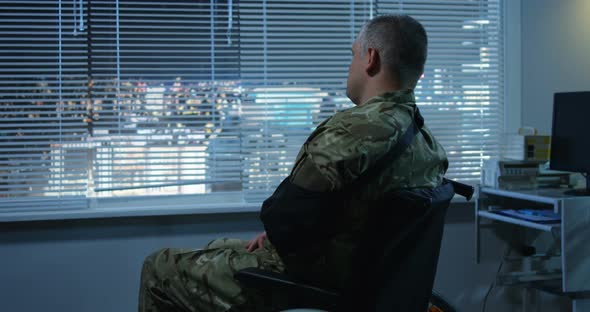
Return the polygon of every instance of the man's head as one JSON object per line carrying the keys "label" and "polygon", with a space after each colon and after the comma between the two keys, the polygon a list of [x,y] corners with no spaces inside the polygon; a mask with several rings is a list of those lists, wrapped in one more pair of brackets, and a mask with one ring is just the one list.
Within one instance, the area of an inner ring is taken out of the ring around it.
{"label": "man's head", "polygon": [[357,106],[372,97],[384,92],[402,89],[414,89],[423,72],[427,54],[427,36],[424,28],[419,22],[407,15],[383,15],[375,18],[367,22],[360,31],[352,47],[353,55],[349,70],[349,75],[347,83],[347,95]]}

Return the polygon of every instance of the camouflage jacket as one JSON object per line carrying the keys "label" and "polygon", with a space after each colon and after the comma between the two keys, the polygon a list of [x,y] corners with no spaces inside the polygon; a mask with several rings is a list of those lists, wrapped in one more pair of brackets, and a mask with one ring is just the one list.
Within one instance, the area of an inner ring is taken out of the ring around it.
{"label": "camouflage jacket", "polygon": [[[313,191],[337,191],[351,183],[383,156],[394,146],[412,123],[415,105],[415,99],[412,89],[386,93],[372,98],[363,104],[339,112],[319,125],[300,150],[291,174],[291,182],[300,187]],[[303,254],[293,259],[285,259],[287,266],[298,265],[303,272],[319,283],[337,286],[346,280],[350,271],[352,254],[359,238],[358,234],[366,220],[367,200],[379,199],[382,194],[399,188],[427,188],[439,186],[448,167],[447,154],[425,125],[415,137],[409,147],[383,172],[369,183],[352,193],[342,209],[342,215],[334,219],[344,223],[344,230],[326,244],[316,247],[321,252],[308,259]]]}

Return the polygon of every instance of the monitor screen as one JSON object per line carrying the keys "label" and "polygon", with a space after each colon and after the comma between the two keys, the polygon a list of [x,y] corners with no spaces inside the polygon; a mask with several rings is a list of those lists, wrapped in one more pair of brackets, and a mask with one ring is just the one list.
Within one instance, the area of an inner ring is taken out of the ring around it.
{"label": "monitor screen", "polygon": [[590,172],[590,92],[569,92],[565,93],[555,93],[554,98],[554,102],[552,132],[551,144],[550,169],[558,170],[587,173]]}

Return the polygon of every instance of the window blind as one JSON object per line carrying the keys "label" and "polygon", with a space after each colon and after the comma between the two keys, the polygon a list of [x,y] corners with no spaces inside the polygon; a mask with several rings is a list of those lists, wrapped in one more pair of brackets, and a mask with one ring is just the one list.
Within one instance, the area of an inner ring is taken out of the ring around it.
{"label": "window blind", "polygon": [[240,2],[240,29],[241,38],[240,61],[243,87],[246,91],[243,97],[242,124],[244,167],[244,196],[247,201],[262,201],[289,173],[301,145],[317,124],[337,111],[351,105],[345,94],[351,44],[363,23],[370,18],[373,6],[370,1],[346,1],[338,0],[316,1],[262,1],[246,0]]}
{"label": "window blind", "polygon": [[429,36],[429,49],[425,72],[416,90],[416,98],[428,126],[446,150],[450,165],[447,176],[467,183],[477,183],[480,179],[480,171],[483,160],[500,156],[501,145],[504,128],[503,77],[503,40],[501,0],[457,1],[397,1],[379,0],[378,5],[378,14],[399,13],[407,14],[422,22]]}
{"label": "window blind", "polygon": [[239,36],[238,20],[232,17],[237,10],[230,1],[168,1],[164,2],[93,0],[90,6],[92,98],[96,118],[92,121],[93,165],[93,195],[100,197],[158,194],[202,194],[218,190],[235,191],[240,189],[241,165],[239,122],[240,89],[239,78]]}
{"label": "window blind", "polygon": [[14,210],[75,208],[84,207],[87,188],[88,164],[85,143],[87,137],[86,108],[86,37],[83,33],[85,14],[79,1],[1,1],[0,6],[0,200],[0,208]]}
{"label": "window blind", "polygon": [[429,55],[424,75],[416,90],[416,97],[429,126],[448,153],[450,164],[447,177],[475,184],[478,180],[483,159],[499,155],[503,126],[502,41],[500,1],[365,1],[252,1],[240,3],[241,29],[241,68],[243,84],[250,92],[244,96],[243,110],[244,162],[249,171],[246,177],[245,197],[255,200],[264,199],[289,172],[301,144],[318,123],[338,110],[351,106],[345,92],[350,47],[362,24],[373,15],[402,13],[411,15],[424,24],[429,36]]}
{"label": "window blind", "polygon": [[[503,129],[503,71],[502,0],[452,1],[326,0],[314,1],[292,0],[176,0],[172,1],[90,0],[54,1],[0,1],[0,64],[0,115],[0,209],[9,210],[85,208],[96,199],[151,198],[156,195],[175,196],[180,201],[196,206],[211,202],[260,203],[290,171],[301,144],[318,123],[338,111],[353,106],[344,94],[352,43],[364,22],[377,14],[406,13],[421,21],[429,33],[429,55],[424,75],[416,90],[417,100],[431,130],[447,150],[451,164],[447,177],[477,183],[482,160],[500,154],[500,139]],[[198,196],[198,200],[187,200],[185,196]]]}

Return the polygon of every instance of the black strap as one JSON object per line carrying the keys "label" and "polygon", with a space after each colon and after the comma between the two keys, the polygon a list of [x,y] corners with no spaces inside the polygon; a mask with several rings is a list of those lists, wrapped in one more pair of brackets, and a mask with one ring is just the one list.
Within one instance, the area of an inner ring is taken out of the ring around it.
{"label": "black strap", "polygon": [[366,185],[370,179],[373,179],[378,176],[396,159],[408,148],[416,134],[419,133],[424,124],[424,120],[417,106],[414,108],[414,117],[412,122],[405,132],[401,137],[394,147],[390,149],[387,153],[372,166],[365,171],[343,191],[354,190],[359,186]]}

